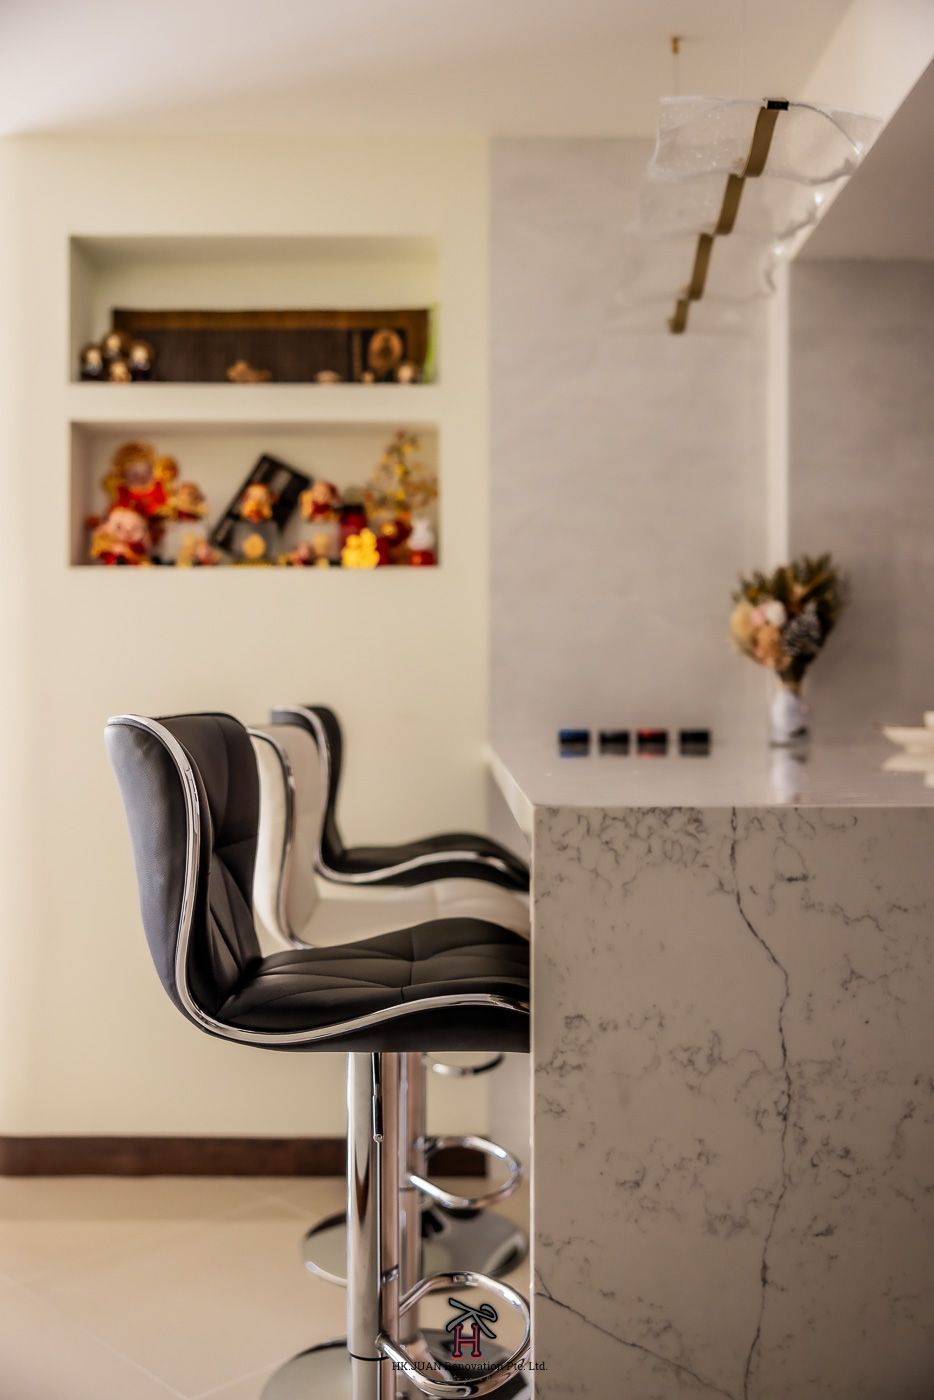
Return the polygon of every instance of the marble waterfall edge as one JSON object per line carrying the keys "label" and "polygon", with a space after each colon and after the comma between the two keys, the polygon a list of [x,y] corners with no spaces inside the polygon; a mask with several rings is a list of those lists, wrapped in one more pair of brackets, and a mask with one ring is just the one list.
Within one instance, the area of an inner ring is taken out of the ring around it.
{"label": "marble waterfall edge", "polygon": [[934,1392],[934,814],[931,808],[646,808],[619,810],[537,807],[534,831],[534,1181],[535,1347],[537,1400],[721,1396],[734,1400],[918,1400]]}

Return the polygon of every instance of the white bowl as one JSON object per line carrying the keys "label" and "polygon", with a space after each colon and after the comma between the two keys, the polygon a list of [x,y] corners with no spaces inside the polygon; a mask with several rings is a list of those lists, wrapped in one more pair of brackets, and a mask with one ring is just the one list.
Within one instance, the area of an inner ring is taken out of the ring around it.
{"label": "white bowl", "polygon": [[934,726],[926,726],[920,727],[882,726],[882,731],[887,739],[910,752],[921,753],[934,752]]}

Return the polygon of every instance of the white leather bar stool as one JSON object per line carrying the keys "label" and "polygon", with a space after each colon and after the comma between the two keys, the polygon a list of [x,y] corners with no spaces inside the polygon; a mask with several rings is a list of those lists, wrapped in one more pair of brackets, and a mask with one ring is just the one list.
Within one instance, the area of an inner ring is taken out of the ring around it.
{"label": "white leather bar stool", "polygon": [[[478,911],[479,884],[491,893],[493,889],[511,892],[512,900],[491,898],[484,907],[487,915],[528,933],[529,864],[493,838],[469,832],[449,832],[391,845],[347,845],[342,836],[338,813],[345,746],[340,720],[332,707],[312,704],[293,704],[276,706],[271,713],[272,723],[287,723],[305,729],[316,745],[324,784],[324,810],[314,849],[314,869],[331,891],[346,894],[360,908],[369,898],[379,903],[391,889],[407,889],[413,898],[421,897],[424,917],[444,916],[465,902],[469,912]],[[430,1059],[433,1072],[449,1077],[466,1077],[490,1072],[500,1066],[502,1056],[484,1060],[462,1056],[458,1062]]]}
{"label": "white leather bar stool", "polygon": [[[483,918],[524,935],[527,929],[527,910],[521,898],[504,889],[470,880],[426,884],[416,888],[374,888],[361,898],[348,891],[337,891],[314,873],[325,804],[326,774],[318,748],[305,726],[282,723],[250,729],[260,780],[260,815],[254,894],[255,916],[275,947],[327,946],[335,940],[371,936],[406,924],[447,917]],[[529,1240],[521,1226],[488,1209],[514,1192],[522,1176],[518,1161],[494,1143],[474,1135],[434,1138],[427,1133],[425,1056],[408,1056],[404,1068],[406,1082],[408,1174],[421,1184],[404,1188],[409,1240],[421,1240],[419,1271],[445,1272],[458,1267],[497,1276],[508,1272],[526,1256]],[[472,1196],[448,1191],[428,1177],[430,1158],[440,1149],[455,1147],[477,1151],[506,1168],[503,1183]],[[345,1217],[342,1211],[314,1223],[306,1237],[304,1255],[308,1270],[341,1285],[346,1254]],[[445,884],[457,886],[440,906],[434,892]]]}

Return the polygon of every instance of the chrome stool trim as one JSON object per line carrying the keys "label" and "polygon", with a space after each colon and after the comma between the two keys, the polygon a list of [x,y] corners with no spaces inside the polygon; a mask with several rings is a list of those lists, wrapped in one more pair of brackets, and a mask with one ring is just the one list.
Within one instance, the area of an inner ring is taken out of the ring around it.
{"label": "chrome stool trim", "polygon": [[454,1065],[438,1059],[434,1055],[426,1054],[424,1058],[432,1072],[441,1076],[459,1078],[476,1077],[494,1071],[503,1063],[505,1058],[504,1054],[498,1054],[478,1065]]}

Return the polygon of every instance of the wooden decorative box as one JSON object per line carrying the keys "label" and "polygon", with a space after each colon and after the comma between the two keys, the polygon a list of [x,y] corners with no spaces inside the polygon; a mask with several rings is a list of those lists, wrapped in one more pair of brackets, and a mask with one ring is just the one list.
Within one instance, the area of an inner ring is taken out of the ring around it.
{"label": "wooden decorative box", "polygon": [[[320,310],[251,311],[147,310],[119,308],[112,312],[112,327],[149,343],[155,351],[155,380],[166,382],[226,382],[228,370],[236,361],[245,361],[258,370],[268,371],[271,382],[292,383],[314,381],[319,373],[336,374],[342,381],[360,381],[367,370],[385,364],[385,357],[371,354],[371,342],[382,332],[391,332],[399,341],[389,341],[385,335],[379,344],[396,346],[398,358],[412,362],[419,374],[423,370],[429,342],[429,313],[427,309],[360,310],[350,311]],[[376,370],[375,379],[394,379],[394,373]]]}

